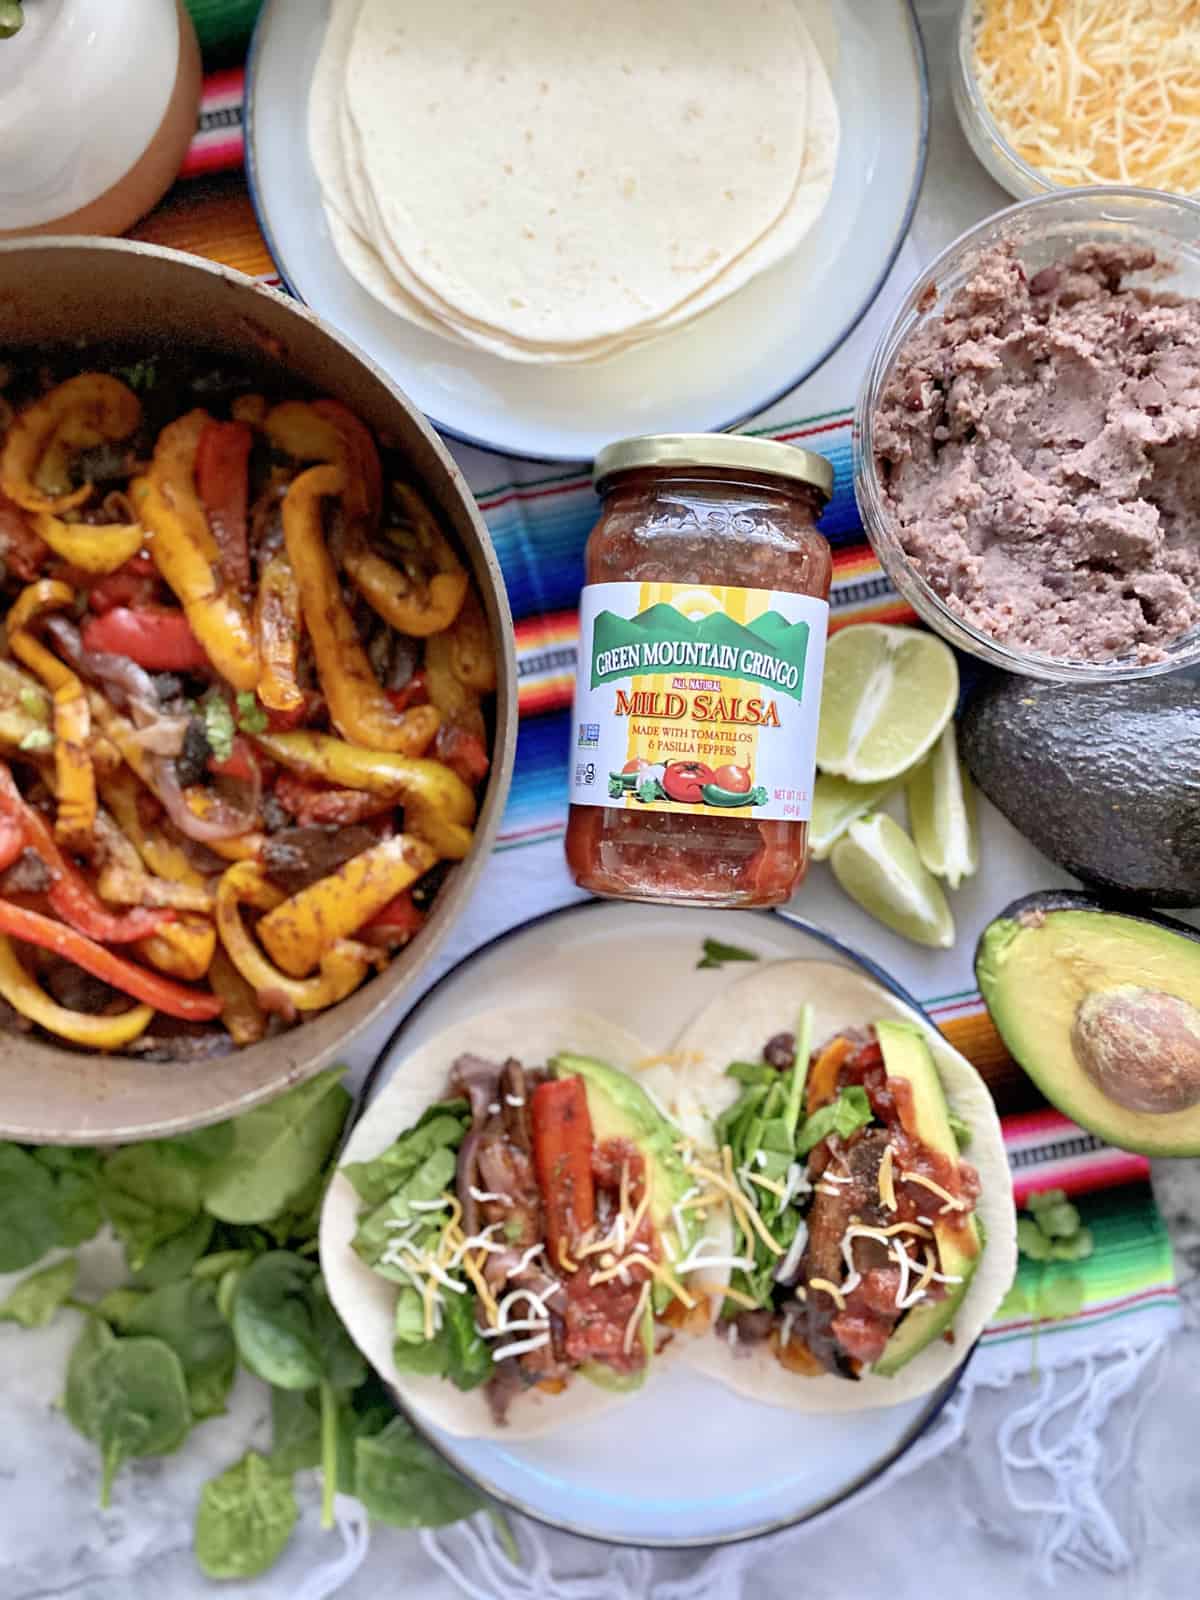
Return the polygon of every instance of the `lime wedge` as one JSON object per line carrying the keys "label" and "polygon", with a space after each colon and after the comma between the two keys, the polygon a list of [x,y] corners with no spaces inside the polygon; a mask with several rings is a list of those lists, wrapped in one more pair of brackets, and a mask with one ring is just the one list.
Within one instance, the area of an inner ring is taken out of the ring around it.
{"label": "lime wedge", "polygon": [[808,842],[812,858],[819,861],[827,858],[835,842],[856,819],[875,809],[897,785],[894,779],[872,784],[856,784],[835,775],[818,774],[814,786],[812,812],[809,823]]}
{"label": "lime wedge", "polygon": [[951,889],[957,889],[964,878],[972,876],[978,869],[978,834],[974,790],[963,763],[958,758],[955,725],[951,720],[926,759],[907,780],[907,806],[913,838],[922,863],[930,871],[947,881]]}
{"label": "lime wedge", "polygon": [[816,760],[821,769],[862,784],[897,778],[926,754],[950,720],[958,698],[958,669],[952,650],[935,636],[915,629],[865,623],[844,628],[831,638],[827,648]]}
{"label": "lime wedge", "polygon": [[948,948],[954,943],[955,923],[940,884],[922,864],[912,840],[892,818],[879,812],[851,823],[845,835],[834,845],[829,859],[836,879],[846,893],[881,923],[914,942],[936,948]]}

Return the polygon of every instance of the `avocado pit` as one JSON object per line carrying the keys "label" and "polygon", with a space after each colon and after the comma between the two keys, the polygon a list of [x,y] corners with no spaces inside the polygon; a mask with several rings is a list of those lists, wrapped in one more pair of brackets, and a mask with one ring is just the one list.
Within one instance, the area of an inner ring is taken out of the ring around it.
{"label": "avocado pit", "polygon": [[1082,1070],[1107,1097],[1131,1111],[1166,1114],[1187,1110],[1200,1103],[1200,1010],[1176,995],[1127,983],[1112,989],[1087,993],[1076,1010],[1071,1036],[1074,1053]]}

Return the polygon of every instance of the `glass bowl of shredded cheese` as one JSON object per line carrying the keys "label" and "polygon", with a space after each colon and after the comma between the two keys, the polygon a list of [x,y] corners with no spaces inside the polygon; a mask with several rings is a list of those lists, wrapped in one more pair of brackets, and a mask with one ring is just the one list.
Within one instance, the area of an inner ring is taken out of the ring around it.
{"label": "glass bowl of shredded cheese", "polygon": [[955,105],[966,137],[983,166],[1014,196],[1025,199],[1058,188],[1114,183],[1187,195],[1200,194],[1200,4],[1189,0],[966,0],[962,12],[953,85]]}

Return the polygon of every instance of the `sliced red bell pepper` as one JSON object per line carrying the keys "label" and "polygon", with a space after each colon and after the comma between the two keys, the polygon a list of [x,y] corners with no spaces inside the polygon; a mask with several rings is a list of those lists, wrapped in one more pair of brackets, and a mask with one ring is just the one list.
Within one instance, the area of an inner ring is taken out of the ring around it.
{"label": "sliced red bell pepper", "polygon": [[17,820],[10,816],[0,816],[0,871],[4,871],[15,862],[25,848],[24,832]]}
{"label": "sliced red bell pepper", "polygon": [[55,952],[106,983],[168,1015],[194,1022],[210,1021],[220,1015],[223,1003],[220,998],[208,992],[193,990],[125,960],[74,929],[40,914],[0,899],[0,933]]}
{"label": "sliced red bell pepper", "polygon": [[386,690],[386,696],[395,709],[402,712],[414,706],[428,704],[429,698],[427,679],[424,670],[420,668],[403,688]]}
{"label": "sliced red bell pepper", "polygon": [[415,906],[411,890],[406,890],[395,897],[370,918],[364,927],[398,935],[416,933],[423,927],[427,914]]}
{"label": "sliced red bell pepper", "polygon": [[95,613],[102,614],[116,607],[144,607],[153,603],[159,592],[159,580],[150,550],[144,548],[114,572],[91,585],[88,590],[88,604]]}
{"label": "sliced red bell pepper", "polygon": [[234,421],[209,421],[202,430],[197,447],[195,469],[196,487],[207,513],[210,528],[217,545],[220,568],[227,584],[243,597],[248,596],[251,580],[247,525],[249,482],[248,463],[254,435],[248,424]]}
{"label": "sliced red bell pepper", "polygon": [[260,769],[260,765],[252,748],[248,741],[240,735],[234,735],[230,757],[220,761],[214,756],[210,756],[207,765],[211,774],[248,782],[253,780]]}
{"label": "sliced red bell pepper", "polygon": [[137,908],[115,915],[101,902],[79,872],[62,853],[46,820],[22,798],[7,766],[0,764],[0,817],[20,828],[24,845],[34,850],[52,874],[52,882],[46,893],[52,908],[71,926],[87,936],[110,944],[132,942],[149,936],[176,917],[174,911],[166,909]]}
{"label": "sliced red bell pepper", "polygon": [[473,788],[485,778],[490,766],[490,759],[482,740],[475,734],[453,724],[444,724],[438,729],[432,753],[434,757],[452,770],[469,787]]}
{"label": "sliced red bell pepper", "polygon": [[126,657],[149,671],[178,672],[206,672],[211,670],[211,664],[183,612],[166,607],[146,606],[134,609],[119,605],[85,621],[80,632],[86,650],[108,652]]}
{"label": "sliced red bell pepper", "polygon": [[534,1166],[546,1214],[547,1246],[552,1260],[561,1267],[564,1248],[569,1257],[572,1245],[593,1225],[595,1218],[595,1195],[591,1161],[593,1138],[584,1080],[577,1076],[542,1083],[534,1092],[530,1102]]}

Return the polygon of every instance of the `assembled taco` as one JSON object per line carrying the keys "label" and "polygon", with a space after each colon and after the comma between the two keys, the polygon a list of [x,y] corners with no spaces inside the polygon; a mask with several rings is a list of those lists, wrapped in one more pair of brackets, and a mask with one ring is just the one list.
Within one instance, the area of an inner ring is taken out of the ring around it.
{"label": "assembled taco", "polygon": [[715,1276],[703,1263],[692,1281],[691,1253],[704,1225],[679,1205],[692,1183],[681,1161],[682,1135],[630,1071],[647,1053],[626,1031],[586,1012],[491,1012],[451,1028],[407,1058],[356,1128],[330,1190],[321,1225],[321,1258],[332,1298],[356,1342],[405,1403],[438,1427],[459,1435],[532,1435],[594,1415],[636,1392],[682,1327],[707,1315],[704,1285]]}
{"label": "assembled taco", "polygon": [[1015,1270],[1015,1208],[1001,1131],[992,1099],[977,1072],[919,1015],[854,970],[829,963],[797,961],[774,964],[732,986],[682,1033],[676,1048],[690,1063],[679,1097],[692,1117],[707,1116],[715,1149],[690,1170],[725,1223],[729,1242],[706,1251],[727,1273],[725,1297],[711,1334],[688,1349],[687,1361],[755,1399],[808,1411],[857,1409],[909,1399],[936,1386],[962,1361],[1007,1290]]}

